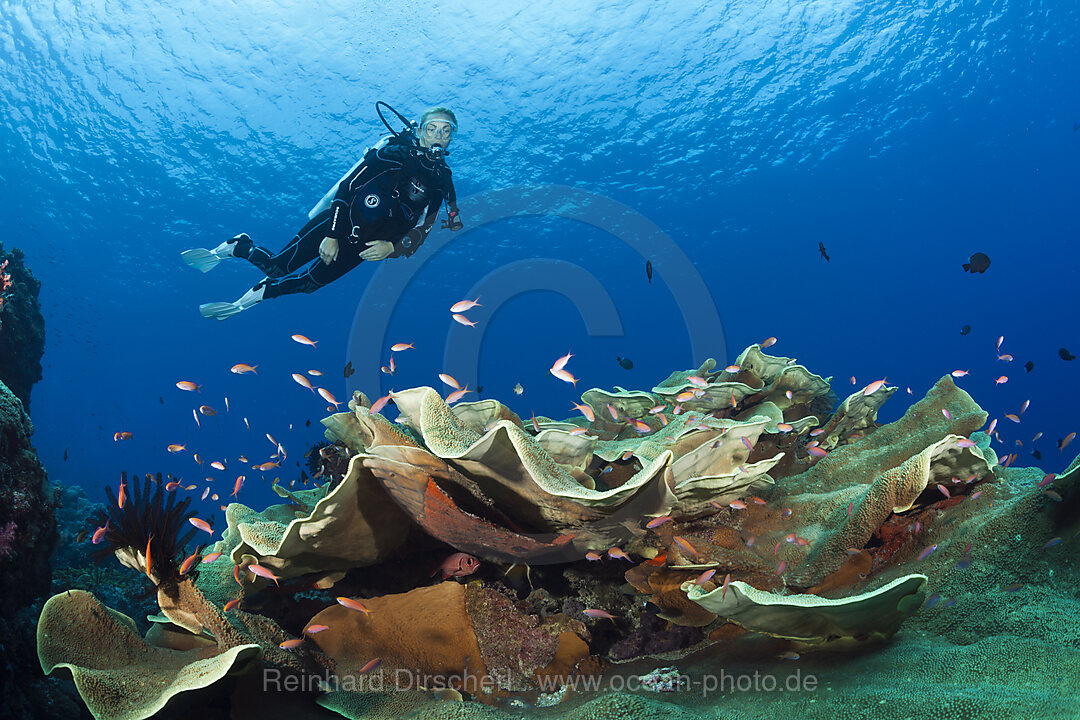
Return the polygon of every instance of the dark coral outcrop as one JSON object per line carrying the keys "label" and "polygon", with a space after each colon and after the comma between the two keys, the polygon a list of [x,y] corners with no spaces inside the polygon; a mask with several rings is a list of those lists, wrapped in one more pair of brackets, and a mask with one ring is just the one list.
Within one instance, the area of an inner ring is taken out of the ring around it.
{"label": "dark coral outcrop", "polygon": [[42,378],[41,358],[44,351],[44,321],[38,299],[41,284],[24,265],[22,251],[16,248],[7,253],[0,242],[0,265],[7,263],[1,274],[10,275],[8,286],[2,293],[0,304],[0,379],[22,402],[28,413],[32,386]]}

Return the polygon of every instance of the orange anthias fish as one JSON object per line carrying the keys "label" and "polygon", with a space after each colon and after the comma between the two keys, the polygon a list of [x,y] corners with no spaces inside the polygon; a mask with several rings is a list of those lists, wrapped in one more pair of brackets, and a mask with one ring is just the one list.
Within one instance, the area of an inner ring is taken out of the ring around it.
{"label": "orange anthias fish", "polygon": [[338,603],[347,608],[367,614],[371,612],[363,603],[348,597],[337,597],[336,599]]}
{"label": "orange anthias fish", "polygon": [[330,628],[328,626],[320,624],[313,624],[308,626],[305,630],[306,633],[311,634],[315,634],[323,631]]}
{"label": "orange anthias fish", "polygon": [[167,447],[168,452],[173,453],[178,453],[184,451],[186,448],[186,446],[181,444],[172,444]]}
{"label": "orange anthias fish", "polygon": [[591,422],[595,421],[595,416],[593,411],[591,407],[587,405],[575,403],[571,403],[573,407],[581,412],[584,417]]}
{"label": "orange anthias fish", "polygon": [[370,672],[378,668],[381,664],[381,659],[376,657],[371,659],[360,668],[357,672],[357,674],[362,675]]}
{"label": "orange anthias fish", "polygon": [[229,601],[224,605],[224,611],[230,611],[235,610],[239,607],[242,598],[236,598]]}
{"label": "orange anthias fish", "polygon": [[114,434],[114,441],[118,441],[123,440],[130,439],[134,436],[131,432],[125,431],[121,431]]}
{"label": "orange anthias fish", "polygon": [[459,314],[453,314],[452,317],[455,321],[466,326],[475,327],[476,323],[469,320],[466,316]]}
{"label": "orange anthias fish", "polygon": [[479,295],[475,301],[466,300],[460,301],[452,305],[450,308],[450,313],[462,313],[476,306],[483,306],[478,303]]}
{"label": "orange anthias fish", "polygon": [[230,368],[230,372],[237,374],[253,373],[257,374],[256,370],[258,366],[256,365],[251,365],[243,363],[238,363]]}
{"label": "orange anthias fish", "polygon": [[626,553],[618,547],[614,547],[609,549],[607,553],[610,558],[615,559],[621,559],[633,562]]}
{"label": "orange anthias fish", "polygon": [[218,413],[213,408],[207,405],[203,405],[199,407],[199,412],[204,415],[209,416],[214,416]]}
{"label": "orange anthias fish", "polygon": [[342,403],[339,401],[337,401],[335,396],[329,391],[324,388],[318,388],[318,394],[325,400],[333,405],[335,409]]}
{"label": "orange anthias fish", "polygon": [[883,387],[886,383],[886,379],[881,379],[871,383],[863,389],[863,395],[868,396],[872,394]]}
{"label": "orange anthias fish", "polygon": [[378,399],[374,402],[369,410],[369,414],[375,414],[382,410],[390,400],[393,389],[388,394]]}
{"label": "orange anthias fish", "polygon": [[237,477],[234,486],[234,490],[231,496],[236,497],[241,489],[245,479],[245,476],[241,475]]}
{"label": "orange anthias fish", "polygon": [[246,568],[255,575],[268,579],[272,579],[279,586],[279,577],[275,575],[272,571],[258,564],[251,564]]}
{"label": "orange anthias fish", "polygon": [[204,557],[201,562],[205,564],[214,562],[215,561],[222,556],[222,552],[214,552]]}
{"label": "orange anthias fish", "polygon": [[470,391],[467,386],[455,391],[448,395],[445,401],[448,404],[452,404],[460,400],[466,393]]}
{"label": "orange anthias fish", "polygon": [[303,644],[304,640],[303,638],[296,638],[288,640],[279,643],[279,647],[284,650],[293,650],[297,648]]}
{"label": "orange anthias fish", "polygon": [[179,572],[182,576],[186,574],[198,563],[198,550],[187,557],[181,564],[179,568]]}
{"label": "orange anthias fish", "polygon": [[177,388],[186,391],[192,391],[199,392],[202,385],[197,385],[196,383],[189,381],[180,381],[175,384]]}
{"label": "orange anthias fish", "polygon": [[760,347],[764,349],[770,347],[777,342],[777,337],[770,337],[760,343]]}
{"label": "orange anthias fish", "polygon": [[254,467],[254,468],[264,472],[281,466],[278,462],[268,461]]}
{"label": "orange anthias fish", "polygon": [[318,341],[313,341],[303,335],[295,334],[291,335],[291,339],[300,344],[308,345],[315,348]]}
{"label": "orange anthias fish", "polygon": [[672,520],[672,517],[669,515],[655,518],[646,523],[646,528],[651,529],[658,527],[663,524],[667,522]]}
{"label": "orange anthias fish", "polygon": [[153,536],[152,534],[148,537],[145,554],[145,573],[148,577],[152,577],[151,543]]}
{"label": "orange anthias fish", "polygon": [[673,536],[673,540],[676,545],[687,554],[695,556],[699,554],[696,548],[691,543],[681,536]]}
{"label": "orange anthias fish", "polygon": [[391,346],[391,350],[394,352],[399,352],[403,351],[407,349],[414,349],[414,345],[410,343],[397,343]]}
{"label": "orange anthias fish", "polygon": [[456,389],[461,389],[460,383],[453,377],[448,374],[440,373],[438,376],[444,383]]}
{"label": "orange anthias fish", "polygon": [[606,619],[614,621],[615,617],[605,610],[592,608],[582,610],[583,614],[596,619]]}
{"label": "orange anthias fish", "polygon": [[316,391],[308,379],[304,375],[297,373],[293,373],[292,377],[296,383],[314,392]]}
{"label": "orange anthias fish", "polygon": [[553,374],[555,371],[563,369],[571,357],[575,356],[568,351],[567,354],[557,359],[550,369]]}
{"label": "orange anthias fish", "polygon": [[554,369],[550,370],[550,373],[557,378],[565,382],[573,384],[576,387],[577,378],[573,376],[570,372],[561,368],[559,369]]}
{"label": "orange anthias fish", "polygon": [[218,461],[214,461],[209,464],[213,468],[221,471],[225,470],[225,466],[222,462]]}
{"label": "orange anthias fish", "polygon": [[204,520],[197,518],[189,518],[189,522],[195,527],[209,534],[213,533],[211,526]]}
{"label": "orange anthias fish", "polygon": [[118,508],[123,509],[125,504],[126,496],[125,485],[122,481],[119,486],[118,495]]}

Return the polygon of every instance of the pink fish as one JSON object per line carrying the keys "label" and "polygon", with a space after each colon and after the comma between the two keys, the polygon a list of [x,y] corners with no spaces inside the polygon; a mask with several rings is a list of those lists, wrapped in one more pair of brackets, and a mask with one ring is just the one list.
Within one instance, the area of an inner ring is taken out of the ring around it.
{"label": "pink fish", "polygon": [[1056,478],[1056,474],[1051,473],[1044,476],[1044,477],[1037,485],[1038,488],[1043,488],[1053,483]]}
{"label": "pink fish", "polygon": [[601,561],[601,556],[597,553],[593,551],[588,551],[585,555],[586,560],[593,562]]}
{"label": "pink fish", "polygon": [[410,343],[397,343],[391,346],[391,351],[395,352],[399,352],[403,351],[407,349],[414,349],[414,345]]}
{"label": "pink fish", "polygon": [[1001,376],[995,380],[995,383],[1000,385],[1005,383],[1008,381],[1008,377],[1004,375]]}
{"label": "pink fish", "polygon": [[473,574],[479,568],[480,562],[476,557],[462,552],[458,552],[450,555],[432,572],[432,576],[441,571],[443,580],[452,577],[463,577]]}
{"label": "pink fish", "polygon": [[951,495],[948,489],[941,484],[937,484],[937,489],[947,498],[951,498]]}
{"label": "pink fish", "polygon": [[576,388],[576,382],[579,380],[573,376],[569,371],[559,368],[561,369],[554,369],[550,370],[550,373],[557,378],[565,382],[573,384]]}
{"label": "pink fish", "polygon": [[828,453],[824,449],[814,446],[807,449],[807,453],[817,458],[821,458],[825,457]]}
{"label": "pink fish", "polygon": [[222,552],[215,552],[204,556],[201,562],[205,564],[207,563],[211,563],[215,561],[222,556]]}
{"label": "pink fish", "polygon": [[450,306],[450,313],[459,313],[466,312],[475,308],[482,308],[485,306],[475,301],[480,300],[480,296],[476,296],[475,300],[461,300]]}
{"label": "pink fish", "polygon": [[661,516],[663,517],[658,517],[651,520],[646,524],[646,528],[651,529],[658,527],[663,524],[667,522],[672,520],[672,516]]}
{"label": "pink fish", "polygon": [[938,544],[934,544],[924,549],[920,554],[917,559],[919,561],[923,560],[934,552],[935,552],[938,547]]}
{"label": "pink fish", "polygon": [[871,383],[863,389],[863,395],[868,396],[872,394],[883,387],[886,383],[886,379],[881,379]]}
{"label": "pink fish", "polygon": [[631,558],[619,547],[612,547],[607,552],[608,556],[613,559],[620,559],[632,562]]}
{"label": "pink fish", "polygon": [[951,372],[952,376],[956,378],[963,377],[969,374],[969,371],[965,370],[955,370]]}
{"label": "pink fish", "polygon": [[1014,414],[1005,414],[1005,418],[1015,423],[1019,423],[1020,419],[1018,415]]}
{"label": "pink fish", "polygon": [[574,356],[572,353],[568,352],[567,354],[557,359],[550,369],[551,372],[553,373],[564,368],[570,358]]}
{"label": "pink fish", "polygon": [[316,634],[330,628],[328,626],[320,624],[313,624],[308,626],[305,630],[306,633],[311,634]]}
{"label": "pink fish", "polygon": [[198,518],[189,518],[189,522],[195,527],[209,534],[213,533],[211,526],[204,520]]}
{"label": "pink fish", "polygon": [[730,580],[730,573],[726,574],[722,585],[722,589],[721,598],[723,599],[729,586]]}
{"label": "pink fish", "polygon": [[967,448],[976,447],[976,443],[966,438],[957,441],[957,447],[963,448]]}
{"label": "pink fish", "polygon": [[258,564],[251,564],[246,568],[255,575],[268,579],[272,579],[279,586],[279,577],[270,570]]}
{"label": "pink fish", "polygon": [[600,619],[608,619],[614,621],[615,618],[607,611],[600,609],[589,608],[582,611],[584,614],[590,617]]}
{"label": "pink fish", "polygon": [[483,305],[478,304],[479,295],[476,300],[465,300],[457,302],[450,307],[450,313],[460,313],[465,312],[474,307]]}
{"label": "pink fish", "polygon": [[446,397],[445,401],[448,405],[456,402],[460,400],[466,393],[470,391],[467,386],[451,393]]}
{"label": "pink fish", "polygon": [[729,503],[729,507],[735,510],[743,510],[747,508],[747,505],[743,501],[739,500],[734,500]]}
{"label": "pink fish", "polygon": [[785,433],[790,432],[794,429],[793,425],[785,423],[777,423],[777,429],[781,432]]}
{"label": "pink fish", "polygon": [[388,394],[380,398],[373,403],[369,411],[370,414],[376,414],[384,408],[391,398],[392,390]]}
{"label": "pink fish", "polygon": [[363,665],[356,673],[360,675],[366,674],[378,668],[381,664],[381,658],[373,658]]}
{"label": "pink fish", "polygon": [[778,565],[776,571],[776,575],[779,576],[783,574],[786,568],[786,561],[782,561]]}
{"label": "pink fish", "polygon": [[476,326],[476,323],[471,321],[465,316],[461,314],[453,314],[452,317],[455,321],[463,325],[474,327]]}
{"label": "pink fish", "polygon": [[716,569],[710,569],[697,576],[699,577],[692,582],[697,585],[702,585],[710,579],[711,579],[716,572]]}
{"label": "pink fish", "polygon": [[325,400],[333,405],[335,410],[342,403],[336,400],[336,398],[329,390],[320,387],[318,390],[318,394]]}
{"label": "pink fish", "polygon": [[593,411],[591,407],[587,405],[575,403],[571,403],[573,407],[581,412],[584,417],[591,422],[595,421],[595,416]]}
{"label": "pink fish", "polygon": [[291,339],[298,343],[308,345],[314,348],[318,341],[313,341],[303,335],[297,334],[291,335]]}
{"label": "pink fish", "polygon": [[687,381],[691,384],[699,388],[703,388],[707,387],[708,383],[704,378],[695,375],[687,376]]}
{"label": "pink fish", "polygon": [[337,597],[336,599],[338,603],[347,608],[366,614],[370,614],[372,612],[362,603],[349,597]]}
{"label": "pink fish", "polygon": [[760,343],[760,346],[762,349],[770,347],[777,342],[777,337],[770,337]]}
{"label": "pink fish", "polygon": [[997,417],[991,421],[989,428],[988,426],[987,435],[993,435],[998,423]]}
{"label": "pink fish", "polygon": [[951,414],[948,409],[944,408],[942,408],[941,412],[946,419],[950,420],[952,419]]}

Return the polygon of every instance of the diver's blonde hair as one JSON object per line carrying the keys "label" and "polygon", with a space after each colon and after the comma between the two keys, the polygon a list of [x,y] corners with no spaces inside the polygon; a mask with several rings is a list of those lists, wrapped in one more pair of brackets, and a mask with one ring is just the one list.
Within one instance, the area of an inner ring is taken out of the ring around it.
{"label": "diver's blonde hair", "polygon": [[447,107],[439,106],[435,106],[428,109],[422,114],[420,122],[420,128],[433,116],[438,115],[443,115],[449,118],[452,126],[455,131],[457,130],[457,122],[455,113]]}

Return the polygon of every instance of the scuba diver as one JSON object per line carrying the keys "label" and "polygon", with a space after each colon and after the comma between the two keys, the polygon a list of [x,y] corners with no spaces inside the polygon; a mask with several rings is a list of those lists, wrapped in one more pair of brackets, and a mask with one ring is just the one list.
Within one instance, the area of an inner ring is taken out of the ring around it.
{"label": "scuba diver", "polygon": [[[267,276],[236,301],[201,304],[201,316],[224,320],[264,300],[291,293],[311,293],[346,274],[361,262],[413,256],[432,229],[443,201],[447,204],[447,218],[441,226],[454,231],[462,228],[450,169],[445,161],[448,146],[457,128],[456,115],[446,107],[433,107],[424,112],[417,126],[381,100],[376,105],[376,112],[391,133],[365,152],[362,158],[308,214],[309,221],[283,250],[275,254],[256,244],[243,232],[211,250],[198,248],[182,252],[185,263],[206,273],[227,258],[244,258]],[[382,115],[379,105],[384,105],[406,124],[405,130],[395,131]]]}

